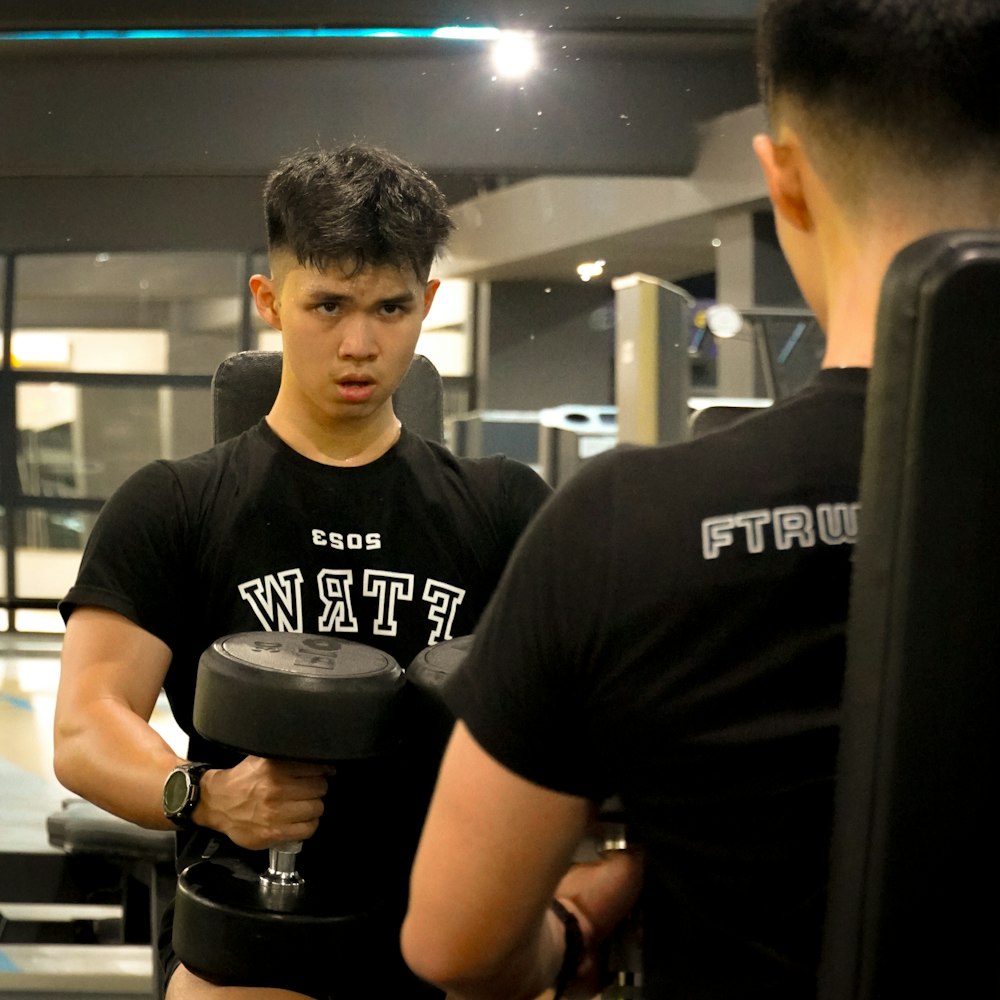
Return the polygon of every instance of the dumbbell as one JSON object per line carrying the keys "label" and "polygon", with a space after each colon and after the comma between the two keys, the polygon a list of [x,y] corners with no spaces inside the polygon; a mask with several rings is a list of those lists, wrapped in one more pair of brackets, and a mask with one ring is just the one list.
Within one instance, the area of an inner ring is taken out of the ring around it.
{"label": "dumbbell", "polygon": [[[445,691],[448,680],[462,665],[473,643],[473,636],[464,636],[428,647],[417,655],[406,670],[408,697],[416,708],[421,732],[421,742],[434,750],[439,761],[455,721],[446,703]],[[641,947],[641,916],[635,910],[619,926],[608,942],[607,966],[611,981],[601,995],[604,1000],[639,1000],[642,996]],[[629,848],[625,811],[620,798],[614,797],[602,803],[598,811],[597,824],[592,834],[579,847],[574,857],[577,862],[591,862],[611,852]]]}
{"label": "dumbbell", "polygon": [[[371,647],[330,637],[297,633],[247,632],[226,636],[213,643],[199,658],[192,722],[201,736],[240,753],[275,759],[335,765],[339,774],[331,780],[331,789],[351,763],[393,759],[400,742],[399,706],[405,680],[394,658]],[[285,842],[261,852],[207,853],[179,874],[173,926],[174,951],[187,967],[209,981],[265,986],[286,983],[289,971],[321,962],[327,969],[357,965],[383,917],[375,874],[369,877],[356,857],[339,858],[332,876],[305,879],[295,868],[302,844]],[[350,825],[351,817],[336,816],[335,823]]]}

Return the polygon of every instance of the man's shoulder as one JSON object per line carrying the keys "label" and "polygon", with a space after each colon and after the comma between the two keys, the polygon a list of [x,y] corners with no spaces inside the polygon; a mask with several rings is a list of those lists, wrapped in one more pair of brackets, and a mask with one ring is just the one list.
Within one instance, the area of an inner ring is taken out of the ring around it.
{"label": "man's shoulder", "polygon": [[443,470],[460,479],[484,488],[493,489],[512,483],[542,483],[541,477],[531,466],[502,454],[474,457],[455,455],[446,445],[410,434],[411,445],[408,453],[415,465]]}
{"label": "man's shoulder", "polygon": [[253,463],[251,457],[255,449],[261,446],[247,439],[251,432],[214,445],[201,451],[177,458],[161,458],[150,461],[133,472],[115,491],[114,498],[127,503],[145,500],[155,506],[169,503],[171,498],[188,497],[217,489],[219,484],[229,478],[242,476]]}
{"label": "man's shoulder", "polygon": [[204,476],[238,466],[246,461],[253,455],[266,447],[263,437],[255,426],[235,437],[214,444],[202,450],[177,458],[164,458],[153,463],[171,471],[180,478]]}
{"label": "man's shoulder", "polygon": [[558,505],[566,510],[577,500],[606,503],[608,510],[623,504],[633,512],[649,507],[653,517],[719,504],[729,497],[752,497],[796,491],[834,479],[855,477],[860,455],[864,408],[864,395],[807,391],[780,403],[744,416],[733,423],[680,443],[656,445],[622,444],[591,459],[559,490]]}

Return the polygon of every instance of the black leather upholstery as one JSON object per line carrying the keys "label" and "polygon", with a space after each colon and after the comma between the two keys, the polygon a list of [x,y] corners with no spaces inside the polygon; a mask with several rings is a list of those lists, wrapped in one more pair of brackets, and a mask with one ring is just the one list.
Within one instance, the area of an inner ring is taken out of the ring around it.
{"label": "black leather upholstery", "polygon": [[1000,995],[1000,963],[996,961],[997,893],[1000,888],[995,815],[1000,756],[1000,617],[996,610],[1000,587],[1000,390],[1000,232],[950,232],[922,239],[896,256],[883,285],[865,426],[859,535],[853,576],[828,914],[820,1000]]}

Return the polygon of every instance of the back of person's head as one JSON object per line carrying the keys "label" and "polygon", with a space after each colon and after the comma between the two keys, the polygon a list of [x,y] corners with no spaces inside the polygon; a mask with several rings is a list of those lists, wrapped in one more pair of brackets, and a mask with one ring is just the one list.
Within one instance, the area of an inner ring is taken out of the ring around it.
{"label": "back of person's head", "polygon": [[443,249],[453,228],[444,195],[425,173],[391,153],[378,148],[356,144],[334,151],[307,148],[282,160],[266,181],[264,199],[269,252],[289,252],[299,264],[323,270],[335,265],[352,274],[368,266],[410,267],[421,281],[425,281],[435,258]]}
{"label": "back of person's head", "polygon": [[873,172],[878,183],[891,177],[936,180],[957,175],[997,177],[1000,156],[1000,0],[764,0],[758,27],[758,63],[762,95],[774,123],[793,115],[797,127],[807,131],[818,150],[819,163],[856,194],[870,188]]}

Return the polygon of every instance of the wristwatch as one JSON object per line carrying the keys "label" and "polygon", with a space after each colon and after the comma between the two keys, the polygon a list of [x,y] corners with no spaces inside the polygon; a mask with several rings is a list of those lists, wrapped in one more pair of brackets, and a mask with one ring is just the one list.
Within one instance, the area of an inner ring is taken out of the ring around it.
{"label": "wristwatch", "polygon": [[189,829],[193,824],[191,815],[199,800],[200,794],[200,778],[211,765],[203,763],[186,763],[177,766],[169,773],[164,783],[162,795],[164,814],[178,829]]}

